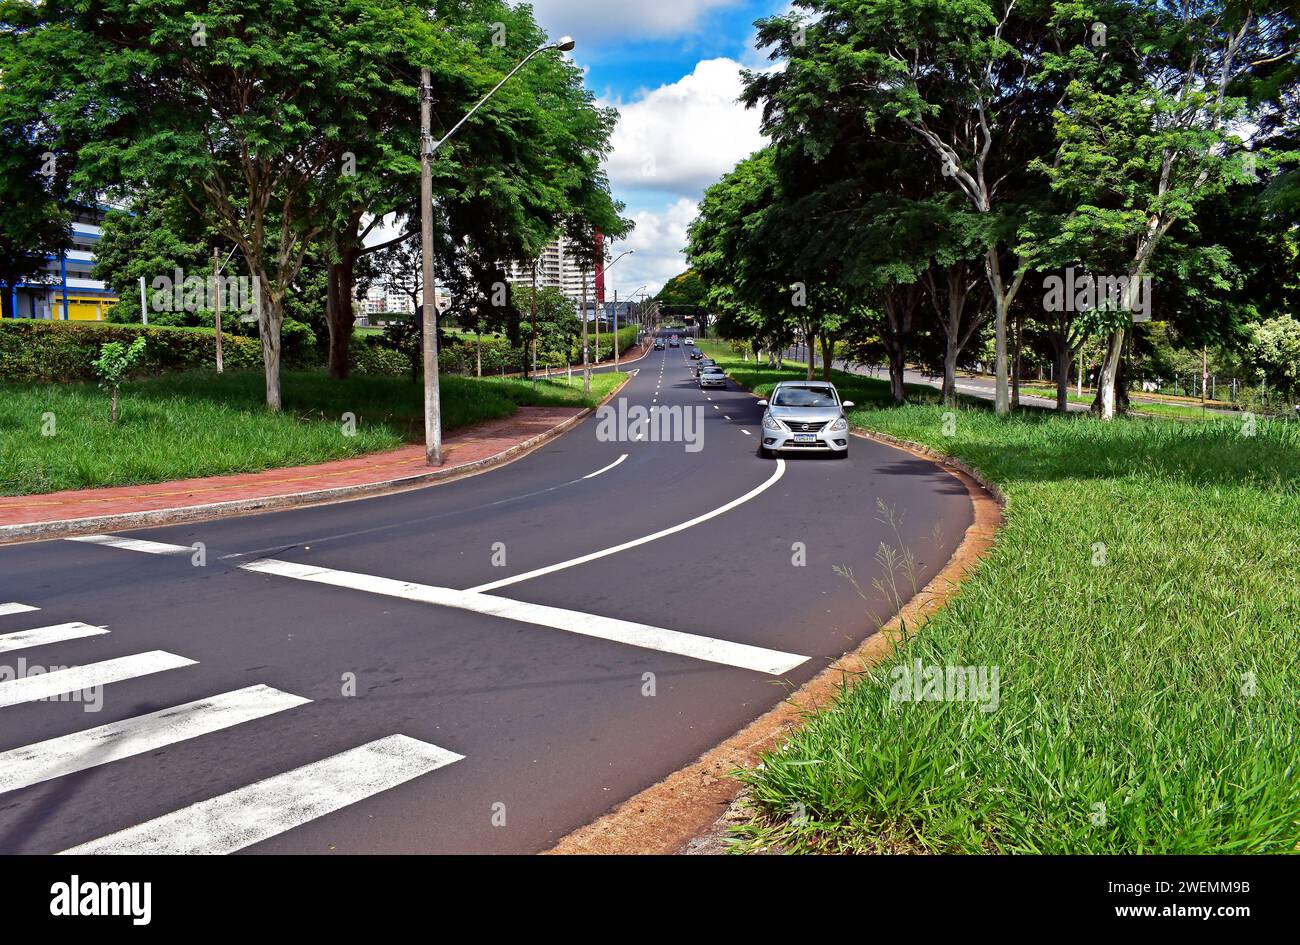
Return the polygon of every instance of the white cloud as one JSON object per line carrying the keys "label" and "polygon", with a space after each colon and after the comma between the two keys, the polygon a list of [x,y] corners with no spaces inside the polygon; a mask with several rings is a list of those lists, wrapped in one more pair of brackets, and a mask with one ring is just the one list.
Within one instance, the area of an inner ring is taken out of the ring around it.
{"label": "white cloud", "polygon": [[589,0],[533,0],[535,17],[552,35],[571,34],[578,38],[580,50],[584,42],[612,39],[631,40],[677,36],[698,30],[705,15],[711,11],[736,5],[739,0],[608,0],[597,7]]}
{"label": "white cloud", "polygon": [[676,82],[661,86],[628,104],[614,103],[621,114],[612,138],[612,151],[607,168],[616,192],[628,188],[663,190],[681,196],[697,197],[704,188],[731,169],[740,160],[764,145],[758,111],[744,108],[737,100],[743,88],[740,64],[727,58],[698,61],[693,72]]}
{"label": "white cloud", "polygon": [[665,282],[686,269],[686,264],[683,251],[687,240],[687,229],[697,213],[698,202],[682,196],[659,212],[650,210],[633,211],[630,215],[636,222],[636,227],[626,240],[613,245],[612,253],[617,254],[629,249],[634,250],[633,254],[623,258],[608,273],[607,298],[612,298],[612,292],[617,287],[621,299],[645,284],[649,293],[657,293]]}

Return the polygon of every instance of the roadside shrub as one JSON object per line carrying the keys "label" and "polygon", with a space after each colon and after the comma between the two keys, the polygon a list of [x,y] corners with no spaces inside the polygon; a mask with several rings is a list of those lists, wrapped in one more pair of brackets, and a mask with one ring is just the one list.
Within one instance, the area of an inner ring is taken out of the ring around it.
{"label": "roadside shrub", "polygon": [[[211,367],[215,361],[215,332],[211,329],[109,324],[102,322],[77,322],[0,319],[0,381],[41,381],[64,382],[96,379],[91,363],[99,356],[103,344],[116,341],[128,347],[137,337],[146,339],[146,351],[132,373],[155,374]],[[256,338],[240,337],[223,332],[223,358],[226,369],[261,368],[261,344]]]}

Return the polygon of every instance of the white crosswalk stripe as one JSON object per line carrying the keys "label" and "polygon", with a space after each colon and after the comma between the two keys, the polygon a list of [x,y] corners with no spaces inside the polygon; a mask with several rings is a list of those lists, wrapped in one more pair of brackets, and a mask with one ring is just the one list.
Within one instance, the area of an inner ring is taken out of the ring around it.
{"label": "white crosswalk stripe", "polygon": [[0,603],[0,616],[29,612],[40,609],[34,606],[16,602],[9,602],[7,603]]}
{"label": "white crosswalk stripe", "polygon": [[191,554],[195,551],[194,547],[169,544],[139,539],[122,538],[110,535],[90,535],[73,537],[66,539],[70,541],[101,545],[146,553],[166,555]]}
{"label": "white crosswalk stripe", "polygon": [[156,650],[140,654],[18,678],[0,683],[0,708],[90,689],[96,686],[121,681],[168,670],[197,664],[195,660]]}
{"label": "white crosswalk stripe", "polygon": [[687,657],[777,675],[785,673],[807,661],[807,657],[751,645],[722,640],[629,621],[511,599],[473,591],[463,591],[273,559],[263,559],[240,566],[245,570],[357,590],[476,612]]}
{"label": "white crosswalk stripe", "polygon": [[108,629],[79,622],[70,622],[3,634],[0,634],[0,653],[109,633]]}
{"label": "white crosswalk stripe", "polygon": [[238,690],[13,749],[0,753],[0,793],[18,789],[121,759],[138,755],[309,703],[310,699],[283,692],[264,685],[255,685]]}
{"label": "white crosswalk stripe", "polygon": [[462,759],[459,754],[404,735],[392,735],[162,816],[63,851],[67,854],[226,854],[239,850],[336,811]]}

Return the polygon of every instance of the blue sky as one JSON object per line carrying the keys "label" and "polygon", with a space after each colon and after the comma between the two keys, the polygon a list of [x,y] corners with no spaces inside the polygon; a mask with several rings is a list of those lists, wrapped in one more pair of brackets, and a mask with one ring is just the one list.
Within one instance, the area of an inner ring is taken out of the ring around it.
{"label": "blue sky", "polygon": [[610,272],[610,285],[625,294],[647,284],[652,292],[686,266],[680,249],[704,188],[764,143],[758,129],[759,116],[737,104],[741,69],[767,66],[766,59],[753,48],[754,20],[787,8],[786,0],[535,0],[532,5],[539,23],[554,37],[570,34],[578,41],[572,58],[587,72],[587,84],[602,104],[616,107],[620,113],[608,169],[615,196],[627,203],[627,212],[637,223],[636,231],[617,250],[635,249]]}

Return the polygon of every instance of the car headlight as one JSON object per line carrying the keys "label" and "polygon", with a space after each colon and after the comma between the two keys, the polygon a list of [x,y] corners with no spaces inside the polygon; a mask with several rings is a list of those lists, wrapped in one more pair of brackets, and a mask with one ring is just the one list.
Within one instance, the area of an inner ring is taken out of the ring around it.
{"label": "car headlight", "polygon": [[776,431],[780,431],[784,428],[779,421],[778,421],[769,414],[764,413],[762,424],[765,429]]}
{"label": "car headlight", "polygon": [[840,418],[832,422],[829,428],[830,431],[835,432],[841,432],[847,430],[848,426],[847,421],[844,417],[840,417]]}

